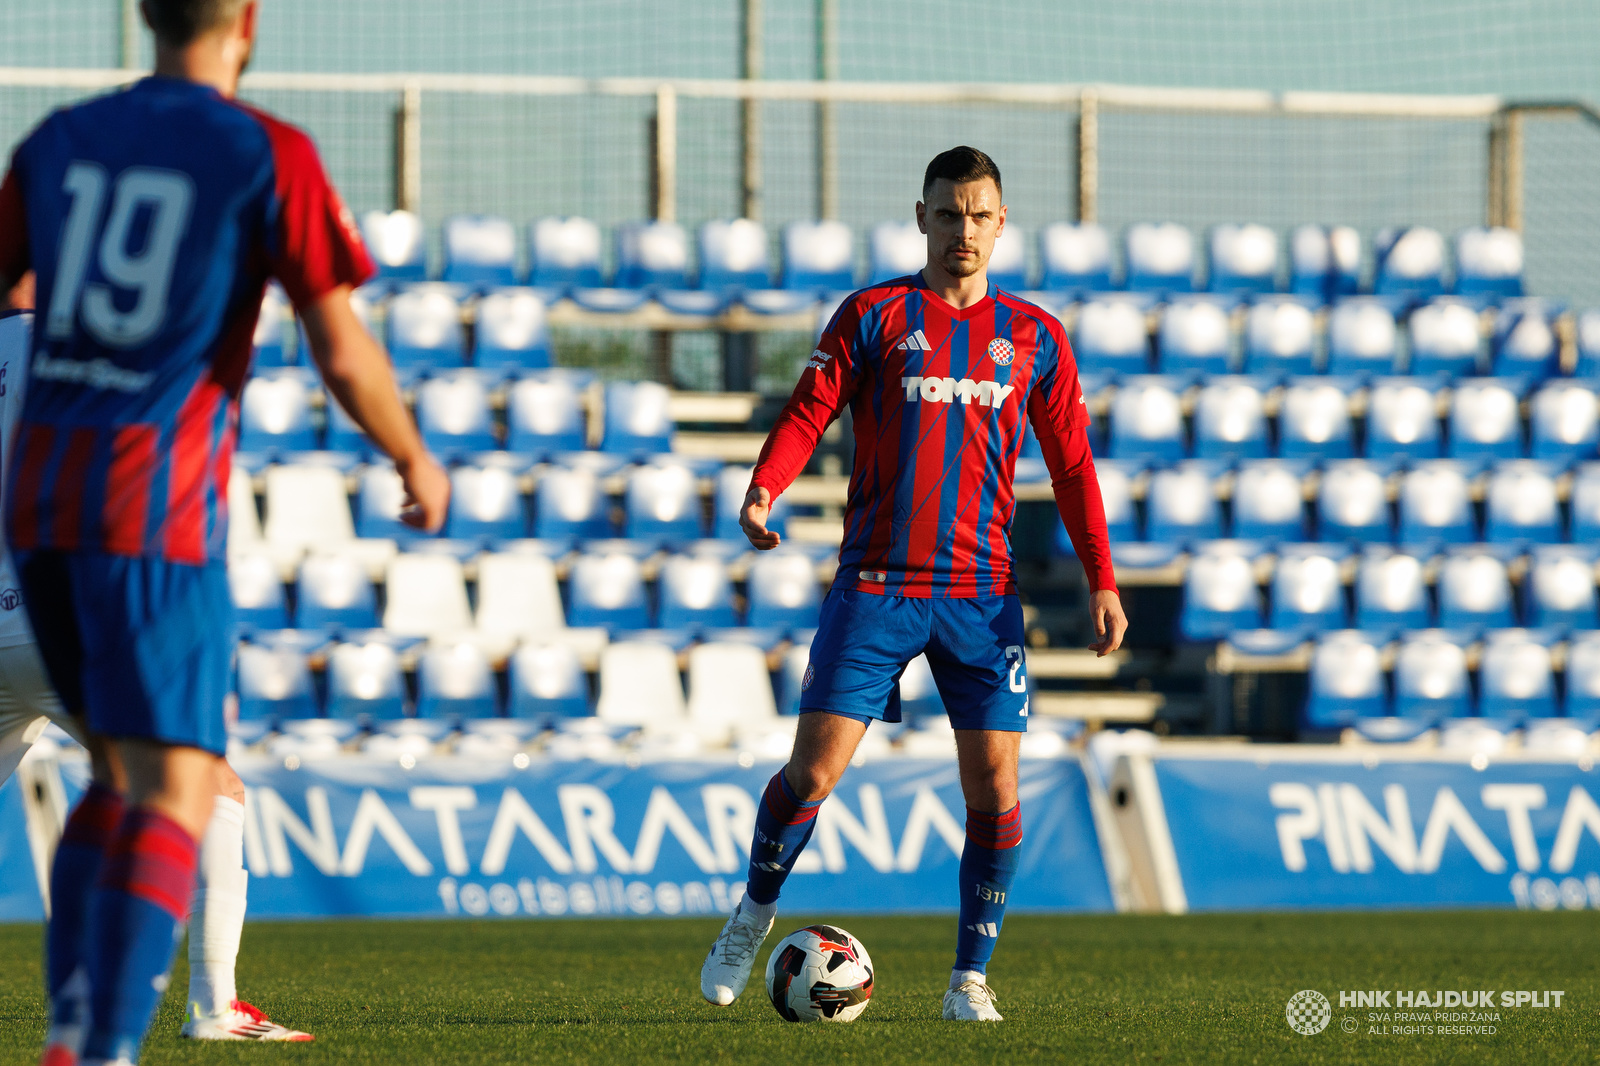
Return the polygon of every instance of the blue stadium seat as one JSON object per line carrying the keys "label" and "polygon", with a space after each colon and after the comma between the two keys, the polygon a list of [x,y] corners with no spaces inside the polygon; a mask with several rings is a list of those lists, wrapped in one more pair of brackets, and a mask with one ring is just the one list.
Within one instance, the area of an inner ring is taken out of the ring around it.
{"label": "blue stadium seat", "polygon": [[565,645],[523,645],[511,656],[508,668],[509,695],[508,710],[509,717],[528,719],[546,717],[585,717],[592,714],[587,679],[576,653]]}
{"label": "blue stadium seat", "polygon": [[1375,269],[1374,293],[1420,299],[1432,298],[1442,293],[1446,250],[1444,238],[1438,231],[1427,227],[1412,226],[1383,229],[1375,236],[1373,246]]}
{"label": "blue stadium seat", "polygon": [[1568,648],[1566,670],[1565,705],[1566,717],[1578,721],[1590,729],[1600,718],[1600,633],[1585,633],[1574,637]]}
{"label": "blue stadium seat", "polygon": [[1157,359],[1160,372],[1170,374],[1225,374],[1231,370],[1232,344],[1228,313],[1221,303],[1208,297],[1191,297],[1173,300],[1162,312],[1157,337]]}
{"label": "blue stadium seat", "polygon": [[855,254],[853,233],[849,226],[837,220],[823,220],[814,222],[794,222],[783,230],[783,285],[785,289],[802,291],[844,292],[854,288],[855,270]]}
{"label": "blue stadium seat", "polygon": [[672,222],[627,222],[617,228],[618,263],[615,286],[626,289],[684,289],[688,287],[689,247],[687,234],[682,227]]}
{"label": "blue stadium seat", "polygon": [[1489,479],[1485,494],[1485,541],[1499,543],[1556,543],[1562,540],[1562,526],[1554,472],[1547,464],[1528,460],[1514,460],[1499,464]]}
{"label": "blue stadium seat", "polygon": [[1080,308],[1073,343],[1074,354],[1082,366],[1091,367],[1098,371],[1128,374],[1142,374],[1148,372],[1150,364],[1150,343],[1144,310],[1136,300],[1111,297],[1091,300]]}
{"label": "blue stadium seat", "polygon": [[675,555],[668,559],[660,570],[660,599],[659,622],[662,628],[675,629],[699,627],[734,627],[739,624],[733,600],[732,589],[723,560],[714,556]]}
{"label": "blue stadium seat", "polygon": [[1112,288],[1112,263],[1110,238],[1104,228],[1092,221],[1078,224],[1054,223],[1040,229],[1039,247],[1042,270],[1041,287],[1047,290],[1077,294],[1106,291]]}
{"label": "blue stadium seat", "polygon": [[[714,501],[713,538],[746,544],[748,540],[739,524],[740,513],[753,471],[751,467],[731,465],[722,468],[717,474]],[[789,509],[787,499],[781,495],[773,503],[767,519],[767,528],[784,536],[787,531],[786,519]]]}
{"label": "blue stadium seat", "polygon": [[804,553],[779,549],[758,554],[750,565],[748,581],[748,608],[746,625],[756,628],[811,629],[816,628],[820,606],[820,599],[815,569],[810,557]]}
{"label": "blue stadium seat", "polygon": [[1389,507],[1383,475],[1371,464],[1357,459],[1329,462],[1324,469],[1317,498],[1318,536],[1322,541],[1352,541],[1364,543],[1389,543],[1392,535]]}
{"label": "blue stadium seat", "polygon": [[1299,473],[1292,465],[1274,460],[1246,461],[1239,466],[1233,489],[1233,535],[1239,539],[1296,542],[1307,538],[1303,492]]}
{"label": "blue stadium seat", "polygon": [[1590,544],[1600,540],[1600,464],[1590,462],[1577,465],[1570,491],[1571,529],[1571,542],[1582,544]]}
{"label": "blue stadium seat", "polygon": [[1398,458],[1423,459],[1438,458],[1442,455],[1444,442],[1434,391],[1415,379],[1396,378],[1375,380],[1369,393],[1366,426],[1366,456],[1375,459]]}
{"label": "blue stadium seat", "polygon": [[1212,378],[1199,392],[1194,411],[1194,453],[1197,458],[1227,460],[1258,459],[1268,456],[1268,428],[1261,382],[1246,378]]}
{"label": "blue stadium seat", "polygon": [[569,584],[568,624],[574,626],[602,626],[615,630],[633,630],[650,628],[651,619],[639,560],[627,554],[614,553],[604,555],[588,554],[580,556],[572,565]]}
{"label": "blue stadium seat", "polygon": [[1174,461],[1184,457],[1185,449],[1182,409],[1176,382],[1159,378],[1129,378],[1117,391],[1111,403],[1109,437],[1109,456],[1118,459],[1146,459],[1158,461]]}
{"label": "blue stadium seat", "polygon": [[1482,372],[1482,362],[1478,312],[1464,301],[1448,297],[1435,299],[1414,311],[1409,318],[1410,352],[1410,373],[1414,375],[1444,375],[1452,377],[1467,377]]}
{"label": "blue stadium seat", "polygon": [[287,720],[315,718],[319,712],[306,654],[301,650],[287,646],[270,646],[246,643],[239,646],[237,664],[238,715],[240,721]]}
{"label": "blue stadium seat", "polygon": [[462,465],[451,470],[451,498],[443,535],[450,538],[473,540],[501,540],[521,538],[528,534],[529,525],[517,475],[514,471],[501,465],[479,466]]}
{"label": "blue stadium seat", "polygon": [[1461,231],[1456,237],[1456,292],[1465,295],[1483,294],[1495,297],[1517,297],[1522,295],[1523,245],[1521,235],[1514,230],[1502,227],[1474,227]]}
{"label": "blue stadium seat", "polygon": [[1357,628],[1384,633],[1426,628],[1432,624],[1424,562],[1418,556],[1381,549],[1369,549],[1361,558],[1354,587]]}
{"label": "blue stadium seat", "polygon": [[1244,372],[1251,374],[1276,375],[1304,375],[1315,373],[1315,320],[1312,311],[1303,303],[1291,297],[1267,297],[1254,303],[1247,315],[1244,340]]}
{"label": "blue stadium seat", "polygon": [[1179,631],[1183,639],[1190,641],[1210,641],[1223,639],[1230,631],[1257,628],[1261,625],[1261,603],[1252,561],[1229,541],[1208,545],[1190,561],[1184,585],[1183,604],[1179,620]]}
{"label": "blue stadium seat", "polygon": [[607,385],[605,391],[604,433],[601,445],[602,451],[639,457],[672,451],[673,425],[670,409],[670,392],[665,386],[651,382],[614,382]]}
{"label": "blue stadium seat", "polygon": [[286,344],[287,326],[291,313],[288,301],[283,290],[274,282],[265,291],[252,340],[254,367],[258,369],[273,368],[287,365],[291,362]]}
{"label": "blue stadium seat", "polygon": [[444,264],[442,278],[445,282],[484,287],[508,286],[516,283],[516,231],[510,220],[496,216],[463,214],[445,218],[442,228]]}
{"label": "blue stadium seat", "polygon": [[459,305],[452,291],[442,286],[427,284],[403,289],[388,302],[387,345],[395,366],[400,369],[421,368],[456,368],[465,364],[465,338]]}
{"label": "blue stadium seat", "polygon": [[241,554],[230,559],[226,575],[240,628],[247,630],[263,629],[268,630],[288,628],[290,623],[284,587],[276,565],[266,554]]}
{"label": "blue stadium seat", "polygon": [[572,375],[558,370],[524,376],[509,388],[507,399],[507,450],[541,459],[563,452],[580,451],[585,445],[583,389]]}
{"label": "blue stadium seat", "polygon": [[780,674],[779,689],[779,714],[786,716],[799,715],[799,703],[810,661],[810,639],[798,640],[783,658]]}
{"label": "blue stadium seat", "polygon": [[1575,325],[1576,329],[1577,361],[1574,373],[1579,378],[1600,378],[1600,309],[1590,309],[1582,312],[1576,316]]}
{"label": "blue stadium seat", "polygon": [[1214,539],[1222,535],[1220,506],[1212,480],[1212,468],[1202,463],[1187,463],[1155,472],[1150,481],[1147,496],[1147,540],[1154,542],[1175,542],[1184,543]]}
{"label": "blue stadium seat", "polygon": [[1437,584],[1440,626],[1449,629],[1480,630],[1514,626],[1512,590],[1506,564],[1493,554],[1476,551],[1465,551],[1449,555],[1440,568]]}
{"label": "blue stadium seat", "polygon": [[499,715],[498,694],[493,670],[483,650],[468,641],[451,644],[431,644],[420,655],[417,666],[418,691],[416,713],[418,718],[433,719],[455,716],[470,718],[491,718]]}
{"label": "blue stadium seat", "polygon": [[489,406],[488,386],[483,375],[474,370],[459,370],[447,375],[433,377],[421,384],[416,391],[416,421],[424,440],[434,452],[446,459],[468,452],[493,450],[498,447]]}
{"label": "blue stadium seat", "polygon": [[1327,227],[1309,224],[1297,226],[1290,238],[1291,265],[1290,292],[1314,298],[1319,302],[1332,302],[1342,297],[1355,294],[1359,289],[1361,249],[1359,232],[1348,226]]}
{"label": "blue stadium seat", "polygon": [[702,289],[720,292],[767,289],[771,283],[768,259],[768,240],[765,227],[750,219],[739,219],[710,221],[702,225],[698,234],[700,259],[700,285]]}
{"label": "blue stadium seat", "polygon": [[1458,381],[1453,388],[1448,427],[1448,455],[1460,459],[1510,459],[1520,457],[1523,453],[1519,400],[1509,383],[1494,378]]}
{"label": "blue stadium seat", "polygon": [[1014,293],[1029,290],[1026,234],[1019,224],[1010,224],[996,239],[987,269],[987,275],[990,282],[1003,290]]}
{"label": "blue stadium seat", "polygon": [[1353,432],[1347,389],[1329,381],[1312,378],[1291,381],[1284,392],[1279,413],[1279,455],[1285,458],[1314,458],[1324,460],[1348,459],[1354,455]]}
{"label": "blue stadium seat", "polygon": [[1311,545],[1281,548],[1271,585],[1271,600],[1267,625],[1274,629],[1322,631],[1342,629],[1349,623],[1339,559],[1334,552]]}
{"label": "blue stadium seat", "polygon": [[546,217],[533,222],[529,229],[531,270],[530,285],[564,291],[573,288],[598,288],[603,285],[602,266],[602,241],[600,227],[589,219],[578,217]]}
{"label": "blue stadium seat", "polygon": [[1532,458],[1559,461],[1585,460],[1594,456],[1600,444],[1600,405],[1592,384],[1566,381],[1551,381],[1538,390],[1533,397],[1530,421],[1530,454]]}
{"label": "blue stadium seat", "polygon": [[414,213],[398,210],[390,213],[371,211],[362,216],[360,229],[364,242],[377,267],[379,277],[385,281],[418,282],[426,279],[426,243],[421,221]]}
{"label": "blue stadium seat", "polygon": [[1518,722],[1531,718],[1553,718],[1559,713],[1556,691],[1551,648],[1531,638],[1523,630],[1509,630],[1491,634],[1482,653],[1479,666],[1480,687],[1478,712],[1482,717]]}
{"label": "blue stadium seat", "polygon": [[551,354],[544,302],[533,290],[506,288],[492,291],[476,302],[473,365],[484,371],[519,371],[549,367]]}
{"label": "blue stadium seat", "polygon": [[1531,627],[1588,630],[1600,629],[1600,600],[1597,596],[1595,558],[1593,548],[1572,546],[1541,546],[1535,548],[1531,567],[1523,584],[1523,607],[1526,620]]}
{"label": "blue stadium seat", "polygon": [[299,372],[289,371],[270,376],[255,376],[246,383],[240,399],[238,449],[241,453],[260,453],[271,456],[287,452],[314,450],[318,445],[311,421],[311,386]]}
{"label": "blue stadium seat", "polygon": [[702,506],[696,477],[691,469],[682,463],[664,461],[634,468],[629,475],[625,497],[625,516],[624,536],[637,540],[678,547],[699,539],[703,534],[701,519]]}
{"label": "blue stadium seat", "polygon": [[914,222],[884,222],[873,226],[869,236],[869,285],[918,272],[927,263],[927,238],[918,229]]}
{"label": "blue stadium seat", "polygon": [[343,643],[335,646],[328,657],[327,680],[327,715],[331,718],[353,719],[364,716],[379,720],[391,720],[405,717],[405,691],[398,654],[389,644],[375,642],[364,644]]}
{"label": "blue stadium seat", "polygon": [[1185,227],[1176,223],[1139,223],[1129,227],[1125,236],[1127,272],[1126,289],[1138,292],[1189,292],[1193,290],[1194,256],[1192,233]]}
{"label": "blue stadium seat", "polygon": [[1403,642],[1396,656],[1394,680],[1395,693],[1394,706],[1396,715],[1433,721],[1443,718],[1469,716],[1473,710],[1465,651],[1442,634],[1430,631],[1418,634]]}
{"label": "blue stadium seat", "polygon": [[1209,290],[1218,293],[1272,293],[1276,288],[1278,253],[1278,237],[1270,228],[1258,224],[1222,224],[1211,229],[1209,244]]}
{"label": "blue stadium seat", "polygon": [[1540,301],[1528,299],[1507,301],[1498,313],[1491,338],[1492,374],[1502,377],[1519,377],[1541,380],[1560,374],[1560,344],[1552,324],[1550,307]]}
{"label": "blue stadium seat", "polygon": [[338,631],[376,628],[379,624],[374,588],[369,573],[356,556],[336,553],[313,553],[301,565],[296,584],[297,617],[299,628]]}
{"label": "blue stadium seat", "polygon": [[552,467],[543,473],[535,487],[533,537],[544,539],[603,539],[613,535],[607,500],[595,471],[579,468]]}
{"label": "blue stadium seat", "polygon": [[1313,654],[1309,675],[1306,721],[1311,728],[1331,729],[1349,726],[1359,718],[1384,717],[1389,709],[1380,649],[1374,636],[1357,631],[1327,633],[1319,642]]}
{"label": "blue stadium seat", "polygon": [[1393,374],[1396,369],[1398,331],[1393,313],[1385,303],[1369,297],[1352,297],[1340,301],[1330,313],[1328,327],[1328,357],[1327,372],[1331,374]]}
{"label": "blue stadium seat", "polygon": [[374,455],[375,450],[373,444],[332,395],[324,389],[324,404],[325,420],[324,447],[327,451],[353,456],[359,459],[366,459]]}
{"label": "blue stadium seat", "polygon": [[1432,460],[1416,464],[1401,477],[1398,499],[1398,542],[1407,545],[1426,545],[1471,543],[1478,539],[1466,469],[1452,460]]}

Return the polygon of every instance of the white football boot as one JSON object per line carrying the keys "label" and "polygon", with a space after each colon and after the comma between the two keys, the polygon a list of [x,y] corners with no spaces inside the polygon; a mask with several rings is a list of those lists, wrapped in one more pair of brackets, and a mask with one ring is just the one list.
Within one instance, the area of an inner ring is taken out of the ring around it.
{"label": "white football boot", "polygon": [[272,1042],[308,1042],[314,1039],[312,1035],[283,1026],[268,1019],[261,1010],[245,1002],[234,1000],[229,1010],[219,1014],[202,1016],[196,1014],[191,1006],[189,1019],[180,1031],[183,1037],[202,1040],[226,1040]]}
{"label": "white football boot", "polygon": [[997,1022],[1003,1019],[994,1006],[997,997],[980,975],[974,976],[969,972],[959,984],[946,991],[943,1000],[942,1018],[948,1020]]}
{"label": "white football boot", "polygon": [[758,908],[769,912],[764,919],[757,914],[753,905],[747,910],[747,900],[743,899],[723,928],[704,961],[701,974],[701,990],[704,997],[711,1005],[730,1006],[743,992],[748,982],[755,959],[763,942],[772,929],[775,919],[775,907]]}

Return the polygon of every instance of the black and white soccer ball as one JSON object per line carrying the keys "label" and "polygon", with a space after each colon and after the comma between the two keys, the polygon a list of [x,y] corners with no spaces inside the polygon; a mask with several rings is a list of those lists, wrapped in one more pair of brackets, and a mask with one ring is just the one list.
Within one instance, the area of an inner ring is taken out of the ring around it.
{"label": "black and white soccer ball", "polygon": [[865,1011],[873,991],[874,975],[871,960],[864,946],[848,932],[833,926],[815,925],[793,932],[776,945],[769,958],[765,979],[769,996],[779,1015],[791,1022],[851,1022]]}

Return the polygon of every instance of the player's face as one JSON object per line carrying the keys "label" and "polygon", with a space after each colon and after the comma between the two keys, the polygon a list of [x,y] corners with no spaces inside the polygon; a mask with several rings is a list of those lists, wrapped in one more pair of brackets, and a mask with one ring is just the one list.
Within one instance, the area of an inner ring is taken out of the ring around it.
{"label": "player's face", "polygon": [[993,180],[986,178],[977,181],[957,183],[946,179],[938,179],[929,191],[926,201],[917,205],[919,228],[927,235],[929,262],[941,266],[951,277],[962,278],[973,276],[986,268],[996,239],[1003,229],[1005,214],[999,191]]}

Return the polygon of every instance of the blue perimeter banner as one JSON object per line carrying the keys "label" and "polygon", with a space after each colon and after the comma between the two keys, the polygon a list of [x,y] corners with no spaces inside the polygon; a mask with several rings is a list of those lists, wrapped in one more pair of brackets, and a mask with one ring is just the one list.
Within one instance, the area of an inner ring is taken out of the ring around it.
{"label": "blue perimeter banner", "polygon": [[1281,749],[1250,758],[1155,756],[1152,760],[1190,910],[1239,910],[1461,906],[1498,906],[1542,909],[1600,907],[1600,774],[1588,763],[1498,759],[1478,770],[1465,761],[1424,760],[1382,761],[1298,757]]}
{"label": "blue perimeter banner", "polygon": [[34,862],[27,834],[22,789],[18,778],[14,775],[0,786],[0,921],[42,921],[44,914]]}

